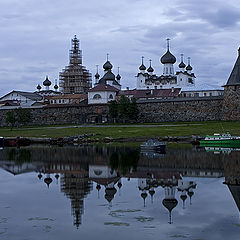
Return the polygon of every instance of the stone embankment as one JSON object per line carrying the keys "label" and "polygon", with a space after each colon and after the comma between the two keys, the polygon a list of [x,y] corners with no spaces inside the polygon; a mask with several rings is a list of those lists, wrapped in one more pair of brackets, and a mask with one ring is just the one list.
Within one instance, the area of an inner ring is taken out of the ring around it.
{"label": "stone embankment", "polygon": [[[117,142],[121,143],[126,142],[142,142],[146,141],[151,138],[144,137],[130,138],[124,138],[114,139],[110,137],[106,137],[101,139],[97,138],[95,134],[82,134],[84,135],[79,135],[67,137],[59,138],[39,138],[33,137],[25,138],[15,137],[17,138],[10,137],[6,137],[5,140],[5,146],[12,146],[16,147],[25,146],[32,144],[43,144],[56,145],[75,144],[96,143],[108,143]],[[195,144],[199,144],[199,140],[204,138],[201,136],[195,136],[173,137],[167,136],[165,137],[161,137],[155,138],[159,141],[166,142],[187,143]]]}

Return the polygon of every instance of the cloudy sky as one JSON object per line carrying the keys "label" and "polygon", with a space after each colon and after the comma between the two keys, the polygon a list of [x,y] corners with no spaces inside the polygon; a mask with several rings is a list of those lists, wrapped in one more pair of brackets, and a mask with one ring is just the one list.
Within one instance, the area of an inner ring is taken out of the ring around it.
{"label": "cloudy sky", "polygon": [[58,79],[59,73],[68,63],[68,52],[70,48],[71,40],[75,34],[80,38],[84,65],[95,75],[96,64],[102,65],[106,59],[106,53],[110,54],[110,60],[114,66],[113,71],[117,72],[118,65],[122,76],[122,84],[124,88],[128,86],[134,89],[136,81],[135,77],[141,60],[141,56],[145,57],[145,65],[149,66],[149,59],[153,60],[152,64],[157,75],[162,73],[162,66],[159,62],[159,58],[164,54],[166,47],[166,37],[171,39],[170,45],[171,51],[179,61],[180,53],[184,53],[185,59],[190,55],[197,82],[204,87],[218,87],[225,83],[231,71],[237,56],[237,50],[240,44],[240,7],[239,0],[231,0],[227,1],[221,0],[147,0],[90,0],[86,1],[80,0],[0,0],[0,80],[1,84],[0,91],[0,96],[12,90],[34,91],[38,83],[42,83],[47,74],[50,80]]}

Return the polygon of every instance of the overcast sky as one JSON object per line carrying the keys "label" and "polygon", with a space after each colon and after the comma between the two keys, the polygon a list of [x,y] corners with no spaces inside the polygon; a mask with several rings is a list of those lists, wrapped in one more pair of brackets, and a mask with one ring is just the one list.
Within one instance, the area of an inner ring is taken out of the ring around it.
{"label": "overcast sky", "polygon": [[[12,90],[34,91],[38,83],[42,84],[47,74],[52,82],[59,77],[59,72],[69,63],[68,54],[71,44],[71,39],[76,34],[80,40],[83,53],[83,63],[94,76],[96,69],[95,65],[99,64],[101,68],[100,72],[102,76],[102,66],[106,60],[106,54],[110,53],[109,58],[114,67],[113,72],[117,72],[118,65],[122,76],[121,82],[124,88],[128,86],[134,88],[136,84],[136,76],[142,55],[145,59],[145,66],[149,66],[149,59],[152,59],[152,65],[158,75],[162,73],[162,66],[159,62],[159,58],[166,52],[166,37],[171,39],[170,46],[171,52],[176,56],[178,64],[182,52],[186,60],[190,55],[194,73],[197,77],[196,81],[202,86],[218,88],[226,82],[237,56],[237,50],[240,44],[240,7],[239,0],[160,0],[90,0],[86,1],[80,0],[0,0],[0,80],[1,84],[0,91],[0,96]],[[177,70],[177,63],[174,70]]]}

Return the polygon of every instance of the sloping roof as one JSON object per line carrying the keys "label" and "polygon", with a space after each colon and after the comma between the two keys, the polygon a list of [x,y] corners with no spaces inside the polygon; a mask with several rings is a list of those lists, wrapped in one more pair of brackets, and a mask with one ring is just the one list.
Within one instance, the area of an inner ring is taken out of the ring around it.
{"label": "sloping roof", "polygon": [[179,96],[181,89],[182,88],[174,88],[172,89],[155,89],[149,90],[151,89],[143,90],[135,90],[137,89],[131,90],[124,90],[120,92],[120,95],[132,95],[136,98],[168,98],[168,97],[170,98]]}
{"label": "sloping roof", "polygon": [[48,96],[47,99],[87,99],[88,95],[87,97],[87,94],[62,94],[60,95]]}
{"label": "sloping roof", "polygon": [[238,57],[236,61],[232,71],[226,85],[224,86],[235,85],[240,85],[240,49],[239,47],[238,52],[239,52]]}
{"label": "sloping roof", "polygon": [[98,84],[97,86],[87,91],[90,92],[99,92],[106,91],[116,92],[120,91],[116,88],[110,85],[106,84]]}
{"label": "sloping roof", "polygon": [[15,93],[16,93],[25,97],[34,101],[38,101],[42,100],[42,96],[41,96],[38,94],[34,92],[29,92],[17,91],[13,90],[13,91],[5,95],[1,98],[0,99],[1,99],[10,94]]}

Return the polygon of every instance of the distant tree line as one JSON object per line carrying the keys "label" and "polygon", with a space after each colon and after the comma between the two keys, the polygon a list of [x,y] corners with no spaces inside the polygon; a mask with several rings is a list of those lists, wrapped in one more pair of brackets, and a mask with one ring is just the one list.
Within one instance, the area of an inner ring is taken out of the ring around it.
{"label": "distant tree line", "polygon": [[130,99],[124,95],[122,95],[119,100],[111,101],[109,107],[109,109],[110,121],[115,122],[124,122],[122,123],[131,122],[136,122],[138,118],[139,111],[137,105],[136,100],[134,97]]}
{"label": "distant tree line", "polygon": [[30,109],[17,108],[17,109],[12,110],[7,112],[6,115],[6,123],[11,126],[11,131],[15,126],[17,127],[25,125],[30,122],[31,116]]}

